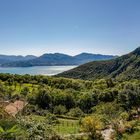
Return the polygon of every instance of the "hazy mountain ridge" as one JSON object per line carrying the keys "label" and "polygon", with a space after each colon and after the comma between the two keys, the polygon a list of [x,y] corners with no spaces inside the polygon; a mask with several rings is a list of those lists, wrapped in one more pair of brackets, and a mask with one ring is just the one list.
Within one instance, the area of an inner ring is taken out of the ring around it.
{"label": "hazy mountain ridge", "polygon": [[82,64],[93,61],[94,60],[95,61],[102,60],[106,60],[111,59],[116,57],[118,56],[108,55],[97,54],[87,53],[82,53],[73,57],[76,58],[80,64]]}
{"label": "hazy mountain ridge", "polygon": [[90,62],[73,69],[62,73],[57,75],[57,76],[70,78],[87,79],[106,78],[104,77],[118,78],[129,79],[133,78],[140,79],[140,47],[137,48],[137,49],[133,51],[128,54],[122,56],[115,59],[103,61],[98,61]]}
{"label": "hazy mountain ridge", "polygon": [[35,57],[35,58],[28,60],[30,59],[26,60],[20,59],[15,59],[17,60],[13,62],[13,61],[1,63],[1,66],[4,67],[20,67],[37,66],[49,66],[66,65],[78,65],[92,61],[99,60],[103,60],[115,58],[117,56],[109,55],[94,54],[86,53],[82,53],[78,55],[74,56],[72,56],[60,53],[47,53],[42,55],[38,57]]}
{"label": "hazy mountain ridge", "polygon": [[21,56],[23,55],[0,55],[0,64],[9,63],[9,62],[22,61],[34,59],[37,57],[33,55]]}

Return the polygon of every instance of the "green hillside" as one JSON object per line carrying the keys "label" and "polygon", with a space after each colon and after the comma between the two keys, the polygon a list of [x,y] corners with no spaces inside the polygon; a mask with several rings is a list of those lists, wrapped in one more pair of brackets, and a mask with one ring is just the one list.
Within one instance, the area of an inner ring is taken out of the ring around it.
{"label": "green hillside", "polygon": [[125,79],[129,79],[133,78],[140,79],[140,47],[137,48],[137,49],[130,53],[122,56],[115,59],[103,61],[96,61],[88,63],[85,64],[73,69],[62,73],[56,76],[63,77],[71,78],[82,79],[93,79],[110,77],[113,78]]}

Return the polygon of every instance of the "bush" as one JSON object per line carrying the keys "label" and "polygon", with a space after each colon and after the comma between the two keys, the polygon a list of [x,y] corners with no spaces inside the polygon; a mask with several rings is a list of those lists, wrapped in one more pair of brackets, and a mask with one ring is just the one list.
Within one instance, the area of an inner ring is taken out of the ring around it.
{"label": "bush", "polygon": [[50,112],[47,110],[43,110],[45,109],[38,108],[38,106],[28,104],[28,105],[24,107],[22,111],[21,110],[22,115],[31,115],[32,114],[41,116],[45,116]]}
{"label": "bush", "polygon": [[20,94],[24,96],[28,96],[27,95],[30,91],[28,87],[24,87],[21,91],[21,93]]}
{"label": "bush", "polygon": [[54,109],[53,113],[59,115],[64,115],[67,111],[66,107],[61,105],[57,106],[55,106]]}
{"label": "bush", "polygon": [[88,133],[89,140],[101,140],[102,139],[101,130],[103,127],[103,123],[101,121],[99,116],[91,116],[93,117],[87,116],[89,117],[85,117],[82,121],[82,127],[84,132]]}
{"label": "bush", "polygon": [[49,112],[46,116],[46,123],[48,124],[52,124],[50,125],[55,124],[59,123],[59,121],[56,116],[50,113]]}
{"label": "bush", "polygon": [[74,108],[70,109],[70,110],[67,114],[68,116],[75,117],[80,117],[84,116],[84,114],[82,110],[79,108],[78,107]]}
{"label": "bush", "polygon": [[3,120],[5,119],[1,120],[0,121],[0,136],[1,140],[15,140],[20,134],[19,135],[20,131],[20,130],[19,126],[16,124],[17,123],[11,120],[5,120],[7,119]]}
{"label": "bush", "polygon": [[125,132],[129,133],[130,134],[134,133],[135,130],[137,130],[137,126],[138,122],[134,120],[133,121],[129,121],[125,123]]}
{"label": "bush", "polygon": [[[19,121],[19,125],[26,130],[27,134],[28,134],[28,138],[26,139],[35,140],[60,140],[60,137],[54,132],[50,126],[51,125],[47,123],[49,122],[45,122],[39,121],[39,122],[28,119],[20,118]],[[48,119],[47,117],[46,121]],[[23,140],[23,137],[22,138]]]}

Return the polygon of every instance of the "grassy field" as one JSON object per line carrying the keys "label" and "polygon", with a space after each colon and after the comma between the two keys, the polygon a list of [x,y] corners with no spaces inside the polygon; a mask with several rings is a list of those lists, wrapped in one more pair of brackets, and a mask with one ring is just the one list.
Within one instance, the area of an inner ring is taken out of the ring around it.
{"label": "grassy field", "polygon": [[[79,120],[65,119],[58,118],[58,122],[60,122],[54,125],[52,125],[52,128],[59,134],[63,136],[63,135],[72,134],[76,134],[80,132],[80,129]],[[27,117],[29,118],[36,121],[42,121],[40,122],[46,121],[46,118],[41,116],[33,115]]]}
{"label": "grassy field", "polygon": [[58,119],[59,121],[59,123],[54,126],[54,130],[57,130],[55,131],[62,135],[71,134],[75,134],[79,133],[80,129],[79,121],[77,120],[63,119]]}
{"label": "grassy field", "polygon": [[123,139],[124,140],[140,140],[140,131],[135,132],[134,134],[130,135],[126,135]]}
{"label": "grassy field", "polygon": [[132,134],[124,134],[123,139],[124,140],[140,140],[140,126],[138,126],[136,131]]}

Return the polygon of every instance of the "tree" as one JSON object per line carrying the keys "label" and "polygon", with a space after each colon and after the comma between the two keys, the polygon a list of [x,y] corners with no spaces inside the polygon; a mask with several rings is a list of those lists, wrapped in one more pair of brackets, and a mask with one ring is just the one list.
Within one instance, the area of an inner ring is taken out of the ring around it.
{"label": "tree", "polygon": [[140,102],[140,90],[137,86],[137,88],[134,88],[130,87],[133,89],[126,89],[119,93],[118,98],[118,102],[120,102],[120,103],[125,110],[128,111],[134,107],[135,108],[138,110],[138,109],[140,105],[139,106]]}
{"label": "tree", "polygon": [[123,111],[119,104],[116,104],[116,102],[110,102],[108,103],[101,103],[98,105],[92,108],[92,112],[100,115],[104,115],[103,116],[108,118],[108,120],[110,120],[118,118],[121,112]]}
{"label": "tree", "polygon": [[64,104],[62,105],[65,105],[68,110],[73,107],[74,107],[75,103],[73,96],[69,94],[65,94],[64,99]]}
{"label": "tree", "polygon": [[91,108],[96,105],[98,101],[97,98],[96,94],[93,94],[89,93],[87,94],[83,94],[85,95],[81,96],[78,102],[79,107],[86,113],[90,113],[91,112]]}
{"label": "tree", "polygon": [[51,106],[52,101],[51,97],[48,92],[49,91],[44,90],[46,89],[43,89],[39,90],[35,98],[35,103],[40,107],[44,109],[49,109]]}
{"label": "tree", "polygon": [[108,88],[114,87],[114,84],[112,79],[106,79],[106,83]]}
{"label": "tree", "polygon": [[27,95],[30,91],[28,87],[24,87],[21,91],[21,93],[19,94],[26,96],[27,96]]}

